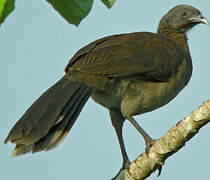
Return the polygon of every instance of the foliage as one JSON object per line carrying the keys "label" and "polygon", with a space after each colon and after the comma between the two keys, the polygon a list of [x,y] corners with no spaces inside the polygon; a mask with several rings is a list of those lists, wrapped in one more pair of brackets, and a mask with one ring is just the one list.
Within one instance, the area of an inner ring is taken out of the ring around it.
{"label": "foliage", "polygon": [[4,22],[5,18],[14,10],[15,4],[15,0],[0,0],[0,25]]}
{"label": "foliage", "polygon": [[[82,19],[83,19],[87,16],[91,9],[92,8],[93,0],[45,0],[50,4],[51,4],[56,11],[67,21],[71,24],[78,26]],[[0,0],[0,25],[4,22],[5,18],[14,10],[15,4],[15,0]],[[101,0],[106,6],[107,8],[111,8],[113,5],[115,1],[116,0]]]}

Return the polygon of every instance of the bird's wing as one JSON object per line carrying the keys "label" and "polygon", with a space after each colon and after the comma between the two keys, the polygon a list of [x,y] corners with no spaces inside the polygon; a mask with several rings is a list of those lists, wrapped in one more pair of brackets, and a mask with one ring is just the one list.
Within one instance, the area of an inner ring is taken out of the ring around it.
{"label": "bird's wing", "polygon": [[175,43],[171,40],[165,38],[157,34],[144,32],[135,32],[137,33],[124,34],[109,36],[98,40],[86,46],[77,52],[74,56],[70,61],[65,70],[67,72],[72,69],[78,70],[82,72],[88,73],[93,75],[109,77],[127,77],[137,75],[145,78],[149,80],[166,81],[177,72],[179,67],[183,62],[186,56],[185,52]]}

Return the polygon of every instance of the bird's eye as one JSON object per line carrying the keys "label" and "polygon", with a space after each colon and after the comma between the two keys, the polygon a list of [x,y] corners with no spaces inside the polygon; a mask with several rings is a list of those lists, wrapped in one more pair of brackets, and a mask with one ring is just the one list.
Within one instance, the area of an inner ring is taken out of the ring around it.
{"label": "bird's eye", "polygon": [[187,14],[186,10],[185,12],[182,12],[181,14],[182,16],[186,16]]}

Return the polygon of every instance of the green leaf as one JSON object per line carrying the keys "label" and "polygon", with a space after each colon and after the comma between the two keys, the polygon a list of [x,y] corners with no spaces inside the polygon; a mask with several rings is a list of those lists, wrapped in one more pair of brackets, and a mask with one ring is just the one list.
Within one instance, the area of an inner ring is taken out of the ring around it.
{"label": "green leaf", "polygon": [[115,2],[115,0],[101,0],[106,6],[107,8],[111,8]]}
{"label": "green leaf", "polygon": [[0,0],[0,24],[2,24],[7,16],[14,10],[15,6],[15,0]]}
{"label": "green leaf", "polygon": [[47,0],[54,8],[55,9],[59,12],[59,14],[67,20],[70,24],[74,24],[74,25],[78,26],[82,19],[87,16],[87,15],[90,11],[92,7],[93,1],[94,0]]}

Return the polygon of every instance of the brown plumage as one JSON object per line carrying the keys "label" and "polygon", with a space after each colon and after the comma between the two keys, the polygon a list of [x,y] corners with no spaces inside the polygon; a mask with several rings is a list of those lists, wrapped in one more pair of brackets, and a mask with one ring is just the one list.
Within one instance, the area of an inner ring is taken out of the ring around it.
{"label": "brown plumage", "polygon": [[202,16],[199,10],[187,5],[180,5],[170,10],[160,21],[157,33],[143,32],[139,32],[109,36],[90,43],[75,54],[66,67],[66,75],[52,87],[37,99],[14,126],[5,141],[6,144],[9,141],[16,144],[13,154],[13,156],[24,154],[28,152],[36,152],[53,148],[61,142],[70,130],[87,100],[91,96],[96,102],[109,109],[112,122],[117,134],[121,148],[123,157],[123,168],[125,168],[129,162],[124,146],[122,138],[122,127],[126,118],[131,122],[144,137],[147,145],[153,140],[138,126],[132,116],[151,111],[166,104],[170,101],[186,86],[190,79],[192,72],[192,64],[187,41],[186,32],[197,24],[202,23],[207,24],[207,20]]}

